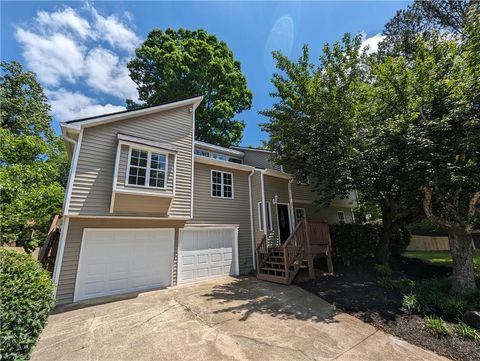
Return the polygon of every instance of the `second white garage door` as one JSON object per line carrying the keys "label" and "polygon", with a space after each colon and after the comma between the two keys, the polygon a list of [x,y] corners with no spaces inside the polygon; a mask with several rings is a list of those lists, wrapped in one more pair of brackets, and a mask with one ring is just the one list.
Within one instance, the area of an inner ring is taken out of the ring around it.
{"label": "second white garage door", "polygon": [[186,229],[180,230],[179,236],[178,257],[178,284],[204,280],[227,275],[238,275],[237,228],[219,228],[215,229],[209,228],[207,229]]}
{"label": "second white garage door", "polygon": [[124,293],[167,286],[171,283],[174,236],[174,229],[84,229],[74,297],[74,301],[91,298]]}

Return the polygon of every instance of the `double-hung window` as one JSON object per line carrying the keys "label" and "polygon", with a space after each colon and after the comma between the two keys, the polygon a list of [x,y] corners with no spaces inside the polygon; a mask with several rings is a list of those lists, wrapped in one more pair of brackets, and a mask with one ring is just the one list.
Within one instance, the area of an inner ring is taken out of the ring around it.
{"label": "double-hung window", "polygon": [[337,211],[337,215],[339,223],[342,224],[346,223],[345,215],[343,211]]}
{"label": "double-hung window", "polygon": [[167,155],[150,151],[130,148],[130,153],[128,169],[128,185],[133,185],[147,187],[162,188],[166,188],[167,170]]}
{"label": "double-hung window", "polygon": [[306,212],[305,208],[295,208],[295,215],[296,223],[298,223],[306,219]]}
{"label": "double-hung window", "polygon": [[233,189],[233,173],[212,170],[211,175],[211,197],[228,198],[234,198]]}

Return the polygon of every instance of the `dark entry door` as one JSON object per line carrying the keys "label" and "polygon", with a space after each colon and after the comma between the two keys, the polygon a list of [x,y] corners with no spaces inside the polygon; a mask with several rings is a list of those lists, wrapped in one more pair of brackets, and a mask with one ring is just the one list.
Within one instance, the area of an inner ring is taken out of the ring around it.
{"label": "dark entry door", "polygon": [[277,211],[278,221],[280,236],[281,244],[282,244],[286,241],[290,234],[290,223],[289,216],[288,205],[282,204],[277,204]]}

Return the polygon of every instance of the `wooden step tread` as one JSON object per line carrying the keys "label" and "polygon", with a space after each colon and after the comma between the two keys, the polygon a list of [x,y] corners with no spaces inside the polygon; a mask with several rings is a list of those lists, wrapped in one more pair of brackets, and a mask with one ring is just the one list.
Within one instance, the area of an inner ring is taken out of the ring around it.
{"label": "wooden step tread", "polygon": [[285,273],[285,269],[275,268],[265,267],[261,267],[261,270],[264,271],[273,271]]}
{"label": "wooden step tread", "polygon": [[274,261],[267,260],[265,263],[279,265],[284,265],[284,262]]}

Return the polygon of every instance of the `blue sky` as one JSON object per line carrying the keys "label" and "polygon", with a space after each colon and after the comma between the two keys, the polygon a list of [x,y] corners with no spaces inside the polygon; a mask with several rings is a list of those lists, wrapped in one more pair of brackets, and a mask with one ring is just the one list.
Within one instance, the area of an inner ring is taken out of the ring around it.
{"label": "blue sky", "polygon": [[325,42],[334,43],[346,32],[363,33],[365,42],[374,51],[384,24],[400,9],[408,7],[409,1],[395,1],[349,2],[345,1],[315,2],[155,2],[148,1],[106,2],[53,2],[15,2],[1,1],[1,60],[18,60],[28,69],[36,72],[49,97],[56,130],[59,121],[122,110],[125,104],[125,98],[135,98],[137,94],[135,84],[129,79],[125,64],[132,56],[134,50],[147,35],[150,30],[156,28],[172,28],[205,29],[227,43],[232,50],[236,59],[240,61],[249,86],[253,93],[253,108],[236,116],[246,122],[242,145],[256,146],[268,138],[268,134],[262,133],[258,125],[266,120],[258,114],[259,110],[269,108],[274,101],[268,94],[273,90],[270,81],[275,68],[271,56],[271,50],[281,50],[293,59],[299,57],[303,44],[310,44],[312,58],[317,59]]}

